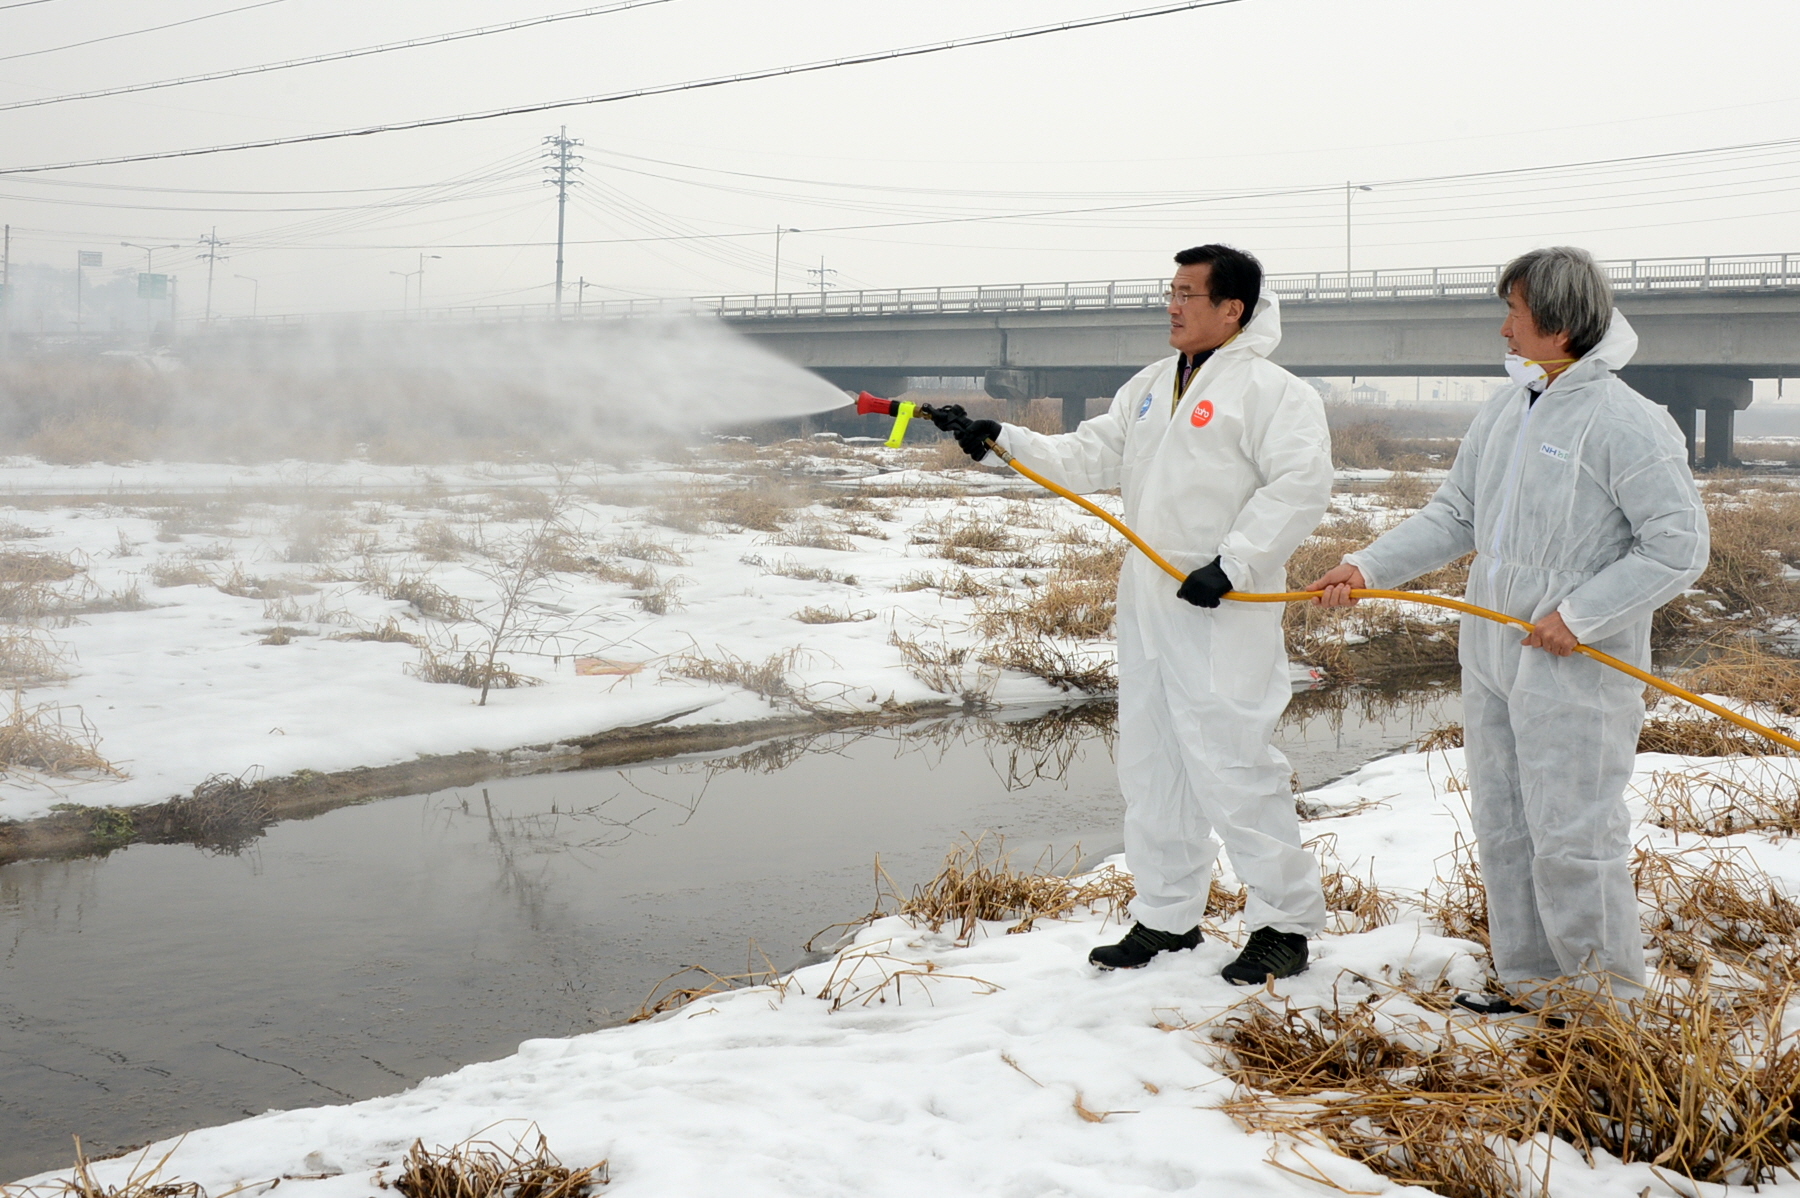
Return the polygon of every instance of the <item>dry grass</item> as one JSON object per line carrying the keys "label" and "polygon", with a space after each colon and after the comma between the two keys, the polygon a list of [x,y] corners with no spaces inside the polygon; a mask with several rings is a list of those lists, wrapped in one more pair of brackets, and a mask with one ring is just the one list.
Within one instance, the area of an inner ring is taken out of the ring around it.
{"label": "dry grass", "polygon": [[1322,882],[1327,911],[1334,917],[1334,930],[1340,933],[1366,932],[1391,923],[1398,909],[1398,899],[1391,893],[1382,890],[1374,883],[1372,862],[1369,876],[1365,878],[1348,871],[1338,857],[1336,833],[1325,833],[1306,842],[1304,846],[1314,852],[1320,861]]}
{"label": "dry grass", "polygon": [[[1121,912],[1136,892],[1129,876],[1109,866],[1078,880],[1067,875],[1076,853],[1057,857],[1047,850],[1029,871],[1016,869],[1001,837],[990,848],[984,836],[958,842],[947,854],[938,873],[903,896],[876,862],[884,893],[870,920],[896,914],[937,931],[948,925],[957,926],[959,938],[967,940],[980,922],[1016,921],[1007,933],[1030,932],[1038,919],[1056,919],[1102,907]],[[890,900],[894,905],[891,911],[884,908]]]}
{"label": "dry grass", "polygon": [[473,651],[463,651],[453,644],[442,652],[429,645],[421,647],[419,661],[406,667],[406,672],[428,683],[461,686],[477,690],[512,689],[541,685],[541,680],[514,671],[509,664],[498,660],[489,661]]}
{"label": "dry grass", "polygon": [[422,575],[403,573],[383,584],[377,583],[377,590],[384,598],[406,602],[421,616],[448,621],[460,621],[468,618],[470,609],[467,601],[454,595]]}
{"label": "dry grass", "polygon": [[0,627],[0,687],[16,690],[66,680],[71,662],[72,649],[52,640],[36,629]]}
{"label": "dry grass", "polygon": [[1381,420],[1353,420],[1333,425],[1331,431],[1331,445],[1334,464],[1342,468],[1414,471],[1435,466],[1447,466],[1456,452],[1458,439],[1406,437],[1396,435],[1391,426]]}
{"label": "dry grass", "polygon": [[1404,470],[1396,470],[1376,486],[1375,491],[1388,506],[1405,511],[1413,511],[1424,506],[1436,491],[1438,484],[1417,474]]}
{"label": "dry grass", "polygon": [[852,586],[858,585],[856,575],[834,571],[828,568],[804,566],[789,554],[772,563],[757,555],[747,555],[739,559],[741,563],[759,568],[766,574],[771,574],[803,581],[817,581]]}
{"label": "dry grass", "polygon": [[[80,1137],[74,1136],[75,1163],[69,1175],[57,1178],[43,1187],[0,1185],[0,1198],[207,1198],[207,1192],[197,1183],[162,1179],[162,1172],[173,1152],[173,1147],[154,1163],[149,1163],[147,1150],[136,1159],[124,1181],[117,1185],[104,1185],[94,1177]],[[221,1194],[218,1198],[227,1198],[257,1183],[244,1183]]]}
{"label": "dry grass", "polygon": [[876,619],[876,613],[868,610],[852,611],[845,609],[841,610],[822,606],[807,606],[794,613],[792,618],[804,624],[815,625],[870,621]]}
{"label": "dry grass", "polygon": [[1451,851],[1439,859],[1436,880],[1424,895],[1423,910],[1446,936],[1473,941],[1486,949],[1490,943],[1485,886],[1481,874],[1475,846],[1459,829],[1455,835]]}
{"label": "dry grass", "polygon": [[1790,835],[1800,833],[1800,781],[1781,766],[1781,758],[1762,761],[1742,761],[1715,769],[1654,772],[1646,802],[1650,822],[1671,831],[1709,836],[1724,836],[1753,831],[1774,832]]}
{"label": "dry grass", "polygon": [[640,588],[640,593],[633,597],[633,603],[640,610],[655,616],[665,615],[684,606],[680,596],[680,590],[688,584],[688,579],[678,576],[657,580],[653,571],[649,575],[650,585]]}
{"label": "dry grass", "polygon": [[998,589],[983,582],[966,569],[953,572],[947,569],[937,574],[926,571],[911,572],[892,588],[897,593],[909,593],[934,589],[949,598],[982,598],[998,594]]}
{"label": "dry grass", "polygon": [[1800,660],[1770,653],[1749,637],[1738,636],[1716,642],[1704,662],[1684,672],[1680,680],[1686,688],[1703,693],[1721,694],[1736,699],[1765,706],[1790,716],[1800,715]]}
{"label": "dry grass", "polygon": [[897,630],[890,634],[889,643],[899,650],[908,671],[929,689],[939,694],[962,697],[966,706],[985,706],[987,692],[991,690],[993,679],[978,679],[973,689],[965,685],[965,669],[975,658],[975,648],[968,646],[953,646],[941,639],[936,645],[901,636]]}
{"label": "dry grass", "polygon": [[65,556],[37,552],[6,550],[0,552],[0,585],[51,583],[67,581],[82,571],[82,567]]}
{"label": "dry grass", "polygon": [[143,840],[191,844],[222,853],[237,853],[261,835],[274,816],[265,793],[242,777],[220,774],[204,780],[189,796],[173,798],[156,808],[152,819],[141,822],[138,830]]}
{"label": "dry grass", "polygon": [[1759,984],[1759,979],[1776,979],[1785,984],[1793,982],[1800,967],[1800,904],[1784,893],[1742,852],[1709,848],[1668,854],[1640,849],[1633,859],[1633,877],[1638,894],[1653,908],[1646,925],[1654,965],[1661,974],[1704,980],[1720,965],[1739,972],[1739,981]]}
{"label": "dry grass", "polygon": [[854,551],[856,546],[841,528],[814,516],[802,515],[794,518],[764,539],[763,543],[778,546],[810,548],[846,552]]}
{"label": "dry grass", "polygon": [[630,533],[603,544],[599,548],[603,557],[621,557],[654,564],[679,566],[687,564],[687,559],[671,545],[642,534]]}
{"label": "dry grass", "polygon": [[566,1167],[551,1151],[544,1136],[532,1124],[510,1148],[490,1140],[472,1138],[455,1145],[427,1149],[415,1139],[392,1185],[405,1198],[578,1198],[611,1181],[607,1160],[581,1169]]}
{"label": "dry grass", "polygon": [[1116,661],[1112,655],[1066,648],[1043,636],[1021,635],[982,649],[978,660],[988,664],[1037,676],[1064,691],[1078,691],[1090,694],[1112,694],[1119,688]]}
{"label": "dry grass", "polygon": [[741,687],[773,703],[777,699],[799,699],[802,694],[791,675],[811,657],[805,649],[798,646],[773,654],[761,662],[754,662],[717,647],[711,655],[701,653],[697,647],[670,658],[662,666],[662,672],[667,675],[720,685]]}
{"label": "dry grass", "polygon": [[359,642],[396,643],[419,647],[425,643],[421,637],[403,630],[395,618],[391,617],[384,623],[373,627],[355,629],[351,631],[334,635],[331,639],[340,641]]}
{"label": "dry grass", "polygon": [[1541,1179],[1528,1175],[1524,1162],[1544,1150],[1532,1138],[1547,1134],[1627,1162],[1644,1162],[1701,1182],[1746,1184],[1773,1182],[1800,1154],[1800,1123],[1792,1116],[1800,1097],[1800,1043],[1781,1026],[1788,988],[1727,992],[1677,979],[1661,979],[1642,1000],[1628,1004],[1572,986],[1550,990],[1536,1026],[1429,1024],[1418,1018],[1400,1026],[1369,1004],[1342,1011],[1273,1011],[1255,1000],[1228,1023],[1229,1074],[1254,1092],[1225,1106],[1247,1129],[1320,1141],[1398,1182],[1421,1185],[1453,1198],[1491,1198],[1538,1193]]}
{"label": "dry grass", "polygon": [[1116,611],[1116,582],[1053,577],[1023,601],[1005,593],[976,601],[976,627],[985,636],[1001,639],[1055,637],[1083,640],[1101,639],[1111,635]]}
{"label": "dry grass", "polygon": [[1781,565],[1800,566],[1800,493],[1759,491],[1745,495],[1725,495],[1709,489],[1705,498],[1711,529],[1711,555],[1708,566],[1695,586],[1716,596],[1730,612],[1792,612],[1795,608],[1796,585],[1783,579]]}
{"label": "dry grass", "polygon": [[0,774],[25,771],[64,777],[99,775],[121,778],[127,775],[99,753],[99,736],[80,708],[47,703],[26,707],[19,692],[14,690],[10,712],[0,724]]}
{"label": "dry grass", "polygon": [[420,524],[413,532],[413,546],[416,553],[432,561],[444,562],[457,560],[471,549],[471,544],[447,523],[441,520],[429,520]]}

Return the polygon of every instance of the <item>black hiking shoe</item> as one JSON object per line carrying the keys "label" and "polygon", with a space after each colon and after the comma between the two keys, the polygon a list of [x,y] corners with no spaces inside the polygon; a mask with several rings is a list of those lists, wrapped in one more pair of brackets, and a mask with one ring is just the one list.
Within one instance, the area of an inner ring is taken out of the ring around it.
{"label": "black hiking shoe", "polygon": [[1281,932],[1270,928],[1259,928],[1252,932],[1244,949],[1237,958],[1222,968],[1221,975],[1234,985],[1261,985],[1271,978],[1286,978],[1306,970],[1308,963],[1308,943],[1305,935]]}
{"label": "black hiking shoe", "polygon": [[1119,943],[1100,946],[1090,951],[1088,961],[1103,970],[1140,968],[1148,964],[1154,956],[1162,952],[1194,949],[1202,942],[1202,935],[1198,926],[1184,933],[1174,933],[1152,930],[1137,922]]}
{"label": "black hiking shoe", "polygon": [[1482,1016],[1492,1016],[1530,1013],[1530,1009],[1515,1002],[1505,995],[1489,993],[1461,993],[1454,999],[1454,1006]]}

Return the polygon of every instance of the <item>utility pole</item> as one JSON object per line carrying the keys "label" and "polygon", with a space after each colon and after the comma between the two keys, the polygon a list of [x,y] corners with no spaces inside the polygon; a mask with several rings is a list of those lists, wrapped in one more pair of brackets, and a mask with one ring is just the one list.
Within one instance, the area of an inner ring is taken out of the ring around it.
{"label": "utility pole", "polygon": [[415,272],[418,276],[416,303],[419,314],[422,318],[424,313],[423,296],[423,277],[424,269],[423,262],[428,259],[441,260],[441,255],[421,253],[419,255],[418,268]]}
{"label": "utility pole", "polygon": [[231,244],[217,239],[215,225],[210,234],[198,238],[199,243],[208,249],[201,255],[208,260],[208,272],[205,311],[203,323],[210,324],[214,269],[217,261],[229,257],[219,253],[220,247]]}
{"label": "utility pole", "polygon": [[554,307],[556,317],[560,319],[562,315],[566,203],[568,188],[572,185],[571,174],[579,173],[583,159],[571,152],[584,142],[568,138],[566,125],[561,127],[558,135],[543,139],[543,143],[551,148],[544,156],[551,162],[545,169],[558,193],[558,209]]}
{"label": "utility pole", "polygon": [[583,276],[578,279],[577,317],[580,318],[583,312],[585,296],[585,288],[590,285]]}
{"label": "utility pole", "polygon": [[260,285],[259,280],[253,277],[238,274],[233,276],[240,280],[253,282],[253,307],[252,316],[255,320],[259,314],[259,299]]}
{"label": "utility pole", "polygon": [[10,223],[4,226],[4,236],[3,247],[0,247],[0,356],[7,356],[10,351],[10,321],[11,303],[10,280]]}
{"label": "utility pole", "polygon": [[821,256],[819,268],[808,268],[808,274],[816,276],[820,296],[819,309],[822,314],[826,309],[826,296],[827,288],[835,285],[827,277],[839,273],[835,268],[826,268],[825,259]]}

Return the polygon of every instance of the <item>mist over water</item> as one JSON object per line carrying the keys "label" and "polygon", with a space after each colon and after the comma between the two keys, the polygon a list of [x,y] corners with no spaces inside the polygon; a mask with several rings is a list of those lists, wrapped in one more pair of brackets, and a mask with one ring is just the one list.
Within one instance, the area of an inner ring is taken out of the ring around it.
{"label": "mist over water", "polygon": [[353,321],[270,327],[220,326],[165,349],[80,356],[41,354],[0,364],[0,433],[9,448],[64,462],[142,458],[185,460],[341,459],[362,456],[394,461],[524,457],[623,459],[739,425],[798,417],[844,406],[845,394],[817,376],[770,353],[715,319],[676,317],[581,323],[453,324]]}

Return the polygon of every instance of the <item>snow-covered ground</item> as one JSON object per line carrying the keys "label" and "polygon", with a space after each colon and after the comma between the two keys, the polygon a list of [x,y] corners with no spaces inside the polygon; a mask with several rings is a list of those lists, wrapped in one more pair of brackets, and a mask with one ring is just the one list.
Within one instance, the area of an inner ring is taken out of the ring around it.
{"label": "snow-covered ground", "polygon": [[[56,778],[17,772],[0,779],[0,820],[30,819],[63,802],[128,808],[187,792],[209,776],[343,770],[479,748],[496,752],[665,719],[728,722],[769,717],[772,702],[740,688],[676,676],[677,659],[703,675],[701,659],[761,666],[785,655],[779,708],[859,711],[980,694],[985,702],[1039,702],[1062,693],[1039,679],[970,662],[925,685],[889,638],[916,639],[931,649],[971,645],[979,590],[1028,598],[1071,534],[1101,541],[1101,522],[1058,500],[1022,497],[1014,475],[912,469],[900,456],[874,451],[858,456],[792,455],[793,485],[762,472],[752,481],[778,492],[759,513],[705,511],[706,497],[746,484],[730,463],[558,475],[539,467],[224,466],[205,464],[57,467],[17,458],[0,462],[0,554],[70,560],[80,573],[53,586],[65,608],[31,635],[61,658],[60,680],[25,679],[24,706],[51,704],[70,728],[85,719],[124,778]],[[486,643],[509,572],[497,563],[529,536],[562,493],[558,570],[524,597],[522,631],[504,640],[499,660],[542,685],[492,691],[484,708],[470,689],[420,680],[421,648],[405,642],[342,639],[392,624],[451,662]],[[967,548],[948,561],[943,536],[962,527],[998,535],[998,549]],[[446,618],[430,594],[457,599],[476,620]],[[936,497],[859,498],[858,487],[871,486]],[[1083,657],[1104,664],[1111,642],[1092,639]],[[796,499],[792,486],[830,485]]]}
{"label": "snow-covered ground", "polygon": [[[1321,1146],[1243,1130],[1218,1108],[1237,1091],[1224,1073],[1220,1029],[1242,1003],[1314,1007],[1375,999],[1384,1018],[1440,1027],[1445,1017],[1408,1000],[1400,987],[1479,986],[1483,971],[1475,944],[1444,937],[1404,901],[1396,921],[1367,931],[1341,930],[1316,939],[1308,973],[1250,994],[1216,976],[1243,928],[1212,923],[1198,951],[1164,956],[1142,971],[1099,975],[1084,961],[1088,949],[1119,934],[1119,924],[1098,910],[1010,935],[1008,923],[981,924],[966,940],[890,917],[863,928],[831,958],[768,985],[700,999],[646,1023],[521,1045],[516,1055],[432,1079],[402,1094],[349,1105],[269,1113],[147,1148],[151,1162],[173,1150],[161,1177],[199,1182],[211,1193],[267,1193],[273,1180],[303,1198],[359,1198],[393,1177],[411,1142],[448,1146],[477,1136],[507,1144],[534,1123],[567,1165],[610,1161],[610,1194],[671,1196],[724,1191],[739,1195],[1142,1195],[1192,1191],[1219,1195],[1416,1194]],[[1387,758],[1307,796],[1318,810],[1340,813],[1307,826],[1336,833],[1337,859],[1403,896],[1429,886],[1463,820],[1462,751],[1452,750]],[[1559,1144],[1547,1191],[1556,1197],[1722,1193],[1722,1187],[1674,1187],[1647,1164],[1588,1163]],[[1645,843],[1659,849],[1693,846],[1641,820],[1657,772],[1721,768],[1717,762],[1643,755],[1633,804]],[[1712,842],[1742,849],[1789,891],[1800,888],[1800,846],[1747,835]],[[123,1179],[136,1157],[95,1165],[102,1183]]]}

